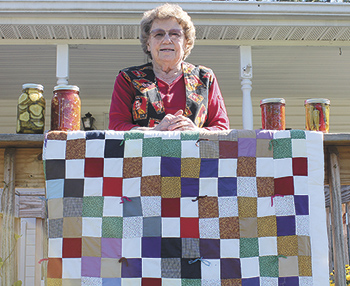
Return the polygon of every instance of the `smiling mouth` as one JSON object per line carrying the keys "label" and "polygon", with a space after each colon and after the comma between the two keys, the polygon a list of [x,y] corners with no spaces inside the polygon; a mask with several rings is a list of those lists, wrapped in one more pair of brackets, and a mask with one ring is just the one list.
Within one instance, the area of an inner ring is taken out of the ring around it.
{"label": "smiling mouth", "polygon": [[160,51],[167,51],[165,52],[170,51],[174,51],[174,49],[160,49]]}

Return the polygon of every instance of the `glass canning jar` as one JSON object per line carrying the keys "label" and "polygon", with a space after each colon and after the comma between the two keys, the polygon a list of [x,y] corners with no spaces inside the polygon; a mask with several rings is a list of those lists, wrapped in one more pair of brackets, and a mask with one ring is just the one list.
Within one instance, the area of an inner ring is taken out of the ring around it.
{"label": "glass canning jar", "polygon": [[321,131],[325,133],[329,133],[329,122],[330,104],[330,100],[326,99],[319,98],[315,98],[313,99],[309,99],[305,100],[304,104],[305,108],[306,116],[305,126],[306,130]]}
{"label": "glass canning jar", "polygon": [[261,122],[262,120],[262,129],[273,130],[285,130],[285,100],[282,98],[268,98],[260,101],[261,113],[262,117]]}

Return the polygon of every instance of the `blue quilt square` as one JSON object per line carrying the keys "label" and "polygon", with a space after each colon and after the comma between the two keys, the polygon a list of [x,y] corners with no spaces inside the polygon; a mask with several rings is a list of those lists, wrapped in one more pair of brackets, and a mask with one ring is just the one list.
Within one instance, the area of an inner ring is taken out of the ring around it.
{"label": "blue quilt square", "polygon": [[105,139],[105,132],[103,131],[87,131],[86,134],[86,138],[87,140],[92,139]]}
{"label": "blue quilt square", "polygon": [[260,284],[259,277],[255,277],[253,278],[248,278],[242,279],[242,286],[260,286]]}
{"label": "blue quilt square", "polygon": [[127,261],[127,263],[125,262],[122,263],[121,274],[123,278],[137,278],[142,277],[142,263],[141,258],[128,258]]}
{"label": "blue quilt square", "polygon": [[123,217],[140,216],[142,216],[142,212],[141,201],[140,197],[133,197],[128,199],[131,199],[129,200],[125,200],[123,204]]}
{"label": "blue quilt square", "polygon": [[195,197],[199,196],[199,179],[197,178],[181,178],[181,196],[184,197]]}
{"label": "blue quilt square", "polygon": [[123,142],[122,140],[114,139],[108,139],[106,140],[105,141],[105,152],[104,157],[107,158],[123,158],[124,156],[124,145],[126,145],[121,143]]}
{"label": "blue quilt square", "polygon": [[218,177],[218,159],[204,158],[205,159],[201,159],[200,173],[200,177]]}
{"label": "blue quilt square", "polygon": [[294,198],[295,205],[296,215],[309,215],[309,207],[308,196],[306,195],[295,195]]}
{"label": "blue quilt square", "polygon": [[229,197],[227,196],[237,196],[237,178],[235,177],[225,177],[223,178],[219,178],[218,181],[218,194],[219,198],[221,196]]}
{"label": "blue quilt square", "polygon": [[297,277],[279,277],[278,281],[278,285],[280,286],[284,285],[282,286],[292,286],[299,285],[299,278]]}
{"label": "blue quilt square", "polygon": [[182,258],[181,261],[181,278],[196,279],[201,278],[201,262],[199,261],[192,263],[190,262],[194,260],[192,259]]}
{"label": "blue quilt square", "polygon": [[204,258],[205,259],[219,259],[220,257],[220,240],[218,239],[200,239],[200,256]]}
{"label": "blue quilt square", "polygon": [[161,256],[161,237],[143,237],[142,240],[142,257],[151,258],[160,258]]}
{"label": "blue quilt square", "polygon": [[121,278],[103,278],[102,281],[102,286],[121,286]]}
{"label": "blue quilt square", "polygon": [[143,236],[146,237],[160,237],[161,235],[161,217],[144,217],[143,220]]}
{"label": "blue quilt square", "polygon": [[61,198],[63,197],[64,185],[64,180],[62,179],[58,179],[56,180],[52,180],[46,181],[47,199]]}
{"label": "blue quilt square", "polygon": [[181,158],[173,157],[162,157],[161,160],[161,176],[166,177],[180,177],[181,175]]}
{"label": "blue quilt square", "polygon": [[296,233],[296,227],[295,220],[295,216],[278,216],[277,218],[276,216],[277,228],[277,236],[288,236],[295,235]]}
{"label": "blue quilt square", "polygon": [[240,259],[234,258],[224,258],[220,260],[221,279],[230,279],[241,278],[241,274]]}

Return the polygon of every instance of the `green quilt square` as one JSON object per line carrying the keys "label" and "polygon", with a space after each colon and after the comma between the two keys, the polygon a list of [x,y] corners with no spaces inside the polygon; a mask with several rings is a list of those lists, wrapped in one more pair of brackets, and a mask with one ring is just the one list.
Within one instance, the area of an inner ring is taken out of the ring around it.
{"label": "green quilt square", "polygon": [[276,256],[263,256],[259,257],[260,272],[260,276],[263,277],[277,277],[279,276],[278,261],[278,257]]}
{"label": "green quilt square", "polygon": [[144,132],[136,131],[128,131],[124,133],[124,140],[139,139],[143,139],[144,137]]}
{"label": "green quilt square", "polygon": [[151,138],[145,138],[143,141],[143,145],[142,156],[145,157],[158,157],[162,155],[162,138],[158,137],[155,137]]}
{"label": "green quilt square", "polygon": [[306,136],[305,131],[301,130],[292,130],[290,131],[291,137],[291,139],[306,139]]}
{"label": "green quilt square", "polygon": [[181,286],[201,286],[201,279],[182,279],[181,282]]}
{"label": "green quilt square", "polygon": [[199,138],[199,132],[193,131],[184,131],[182,132],[181,133],[181,140],[198,140]]}
{"label": "green quilt square", "polygon": [[172,139],[165,139],[167,140],[162,140],[163,144],[162,145],[162,156],[167,157],[176,157],[180,158],[181,156],[181,142],[180,140]]}
{"label": "green quilt square", "polygon": [[88,196],[83,198],[82,216],[85,217],[102,217],[103,215],[103,210],[104,198],[99,196]]}
{"label": "green quilt square", "polygon": [[250,257],[255,257],[259,256],[259,251],[258,238],[240,238],[240,256],[241,258]]}
{"label": "green quilt square", "polygon": [[275,139],[271,140],[271,144],[273,145],[273,158],[276,159],[288,158],[292,158],[292,147],[291,138],[281,138],[279,139]]}
{"label": "green quilt square", "polygon": [[102,220],[102,237],[111,238],[122,238],[123,236],[123,218],[121,217],[103,217]]}

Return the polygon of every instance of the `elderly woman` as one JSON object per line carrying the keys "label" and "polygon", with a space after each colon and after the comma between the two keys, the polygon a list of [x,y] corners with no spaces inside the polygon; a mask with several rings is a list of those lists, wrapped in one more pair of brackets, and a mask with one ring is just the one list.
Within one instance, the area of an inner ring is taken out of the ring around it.
{"label": "elderly woman", "polygon": [[144,130],[175,131],[192,130],[203,128],[210,130],[221,130],[229,128],[229,122],[223,99],[214,73],[209,69],[203,66],[195,66],[184,61],[193,48],[195,37],[195,29],[190,17],[179,5],[165,4],[152,10],[145,12],[141,22],[141,34],[140,39],[143,50],[150,58],[152,62],[142,65],[123,69],[116,78],[109,115],[109,129],[126,131],[131,129]]}

